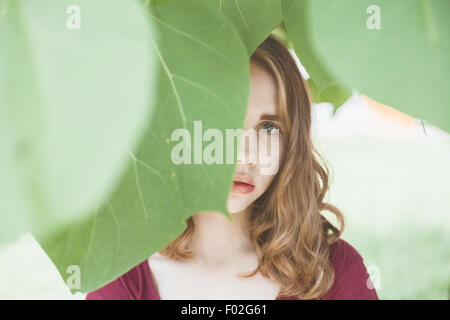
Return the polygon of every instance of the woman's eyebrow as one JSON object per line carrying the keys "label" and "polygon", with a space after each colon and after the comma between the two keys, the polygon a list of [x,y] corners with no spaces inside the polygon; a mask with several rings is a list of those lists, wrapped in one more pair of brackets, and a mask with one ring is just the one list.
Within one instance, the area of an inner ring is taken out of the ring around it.
{"label": "woman's eyebrow", "polygon": [[260,116],[260,120],[270,120],[275,121],[279,120],[279,119],[278,115],[265,113]]}

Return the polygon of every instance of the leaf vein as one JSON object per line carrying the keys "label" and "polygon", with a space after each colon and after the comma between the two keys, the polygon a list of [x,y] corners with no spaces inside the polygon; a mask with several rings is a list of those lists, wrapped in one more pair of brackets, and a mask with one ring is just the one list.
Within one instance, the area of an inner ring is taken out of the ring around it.
{"label": "leaf vein", "polygon": [[239,13],[245,25],[248,32],[249,34],[250,32],[250,30],[247,22],[243,15],[243,14],[239,5],[238,0],[234,0],[235,3],[237,7]]}
{"label": "leaf vein", "polygon": [[202,90],[206,92],[216,100],[223,106],[228,109],[229,109],[229,106],[218,96],[212,91],[209,89],[199,84],[181,76],[174,74],[173,73],[173,77],[191,85]]}
{"label": "leaf vein", "polygon": [[220,52],[220,51],[203,41],[199,39],[194,37],[194,36],[184,32],[180,30],[153,16],[151,16],[151,18],[168,28],[176,33],[180,34],[180,35],[188,38],[193,41],[198,43],[204,47],[208,49],[224,59],[230,62],[227,57]]}

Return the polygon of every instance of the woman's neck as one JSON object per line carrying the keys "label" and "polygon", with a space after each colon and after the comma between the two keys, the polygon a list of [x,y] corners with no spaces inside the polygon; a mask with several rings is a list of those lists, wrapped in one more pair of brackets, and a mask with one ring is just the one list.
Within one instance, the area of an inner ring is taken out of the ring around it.
{"label": "woman's neck", "polygon": [[231,266],[240,258],[255,254],[255,250],[246,228],[248,211],[243,211],[232,215],[234,221],[230,221],[224,215],[218,212],[201,212],[194,215],[195,230],[191,248],[195,255],[197,262],[209,267],[218,268],[226,268]]}

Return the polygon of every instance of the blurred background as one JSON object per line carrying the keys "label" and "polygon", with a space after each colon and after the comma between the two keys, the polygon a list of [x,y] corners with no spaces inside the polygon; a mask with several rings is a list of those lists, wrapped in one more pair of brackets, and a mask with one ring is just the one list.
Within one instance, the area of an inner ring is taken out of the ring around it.
{"label": "blurred background", "polygon": [[[450,171],[448,167],[450,160],[450,135],[432,126],[420,122],[394,109],[377,103],[366,97],[361,97],[356,93],[332,116],[332,105],[325,103],[315,105],[313,116],[314,120],[313,133],[317,148],[328,162],[331,169],[331,187],[328,201],[339,207],[344,214],[347,222],[343,237],[361,253],[371,276],[376,277],[374,284],[380,299],[449,299],[450,285],[450,216]],[[14,243],[0,247],[0,299],[84,299],[85,295],[80,293],[72,295],[54,266],[39,245],[30,234],[25,234]]]}

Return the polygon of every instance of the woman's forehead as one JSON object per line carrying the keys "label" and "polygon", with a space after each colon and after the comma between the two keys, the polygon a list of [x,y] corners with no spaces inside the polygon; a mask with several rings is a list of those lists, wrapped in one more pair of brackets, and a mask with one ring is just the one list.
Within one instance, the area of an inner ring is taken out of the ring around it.
{"label": "woman's forehead", "polygon": [[251,66],[251,89],[249,102],[248,111],[254,114],[276,114],[277,112],[276,104],[277,88],[275,80],[272,75],[258,64],[252,63]]}

